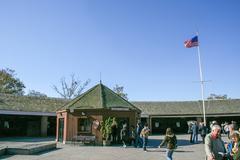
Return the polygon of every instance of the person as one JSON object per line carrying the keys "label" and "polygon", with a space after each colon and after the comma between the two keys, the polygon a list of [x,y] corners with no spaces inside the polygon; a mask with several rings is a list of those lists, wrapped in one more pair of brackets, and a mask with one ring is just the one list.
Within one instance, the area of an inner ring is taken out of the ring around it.
{"label": "person", "polygon": [[133,125],[131,125],[129,135],[129,146],[133,145],[132,144],[136,147],[136,133],[135,129]]}
{"label": "person", "polygon": [[236,131],[232,133],[231,137],[232,141],[229,143],[227,147],[228,151],[228,158],[231,159],[236,160],[240,160],[240,137],[239,132]]}
{"label": "person", "polygon": [[226,158],[226,151],[223,140],[221,138],[221,127],[218,125],[213,125],[211,129],[211,133],[207,134],[205,138],[205,150],[207,158],[207,160],[222,160],[225,156]]}
{"label": "person", "polygon": [[210,124],[210,128],[212,131],[212,127],[215,125],[218,125],[218,122],[214,120],[214,122],[213,120]]}
{"label": "person", "polygon": [[142,148],[142,144],[143,144],[141,136],[141,132],[143,128],[140,119],[137,124],[136,131],[136,137],[135,144],[136,142],[135,146],[141,148]]}
{"label": "person", "polygon": [[192,139],[193,135],[192,126],[194,124],[190,123],[189,122],[188,128],[188,132],[190,135],[190,143],[193,143]]}
{"label": "person", "polygon": [[171,128],[167,128],[166,130],[166,134],[164,138],[164,139],[159,146],[160,147],[164,146],[165,144],[166,146],[166,156],[167,160],[172,160],[172,156],[174,151],[175,148],[176,150],[177,144],[177,139],[174,133],[173,133]]}
{"label": "person", "polygon": [[123,147],[126,148],[127,140],[128,140],[128,136],[127,125],[125,124],[123,124],[123,129],[122,127],[121,132],[120,136],[121,134],[121,138],[123,145]]}
{"label": "person", "polygon": [[236,122],[237,121],[231,121],[232,126],[233,124],[233,129],[236,130],[238,130],[238,126]]}
{"label": "person", "polygon": [[111,127],[112,133],[111,131],[112,137],[112,143],[115,144],[117,143],[117,129],[118,131],[117,126],[116,118],[114,116],[113,121],[111,125]]}
{"label": "person", "polygon": [[199,128],[197,124],[197,122],[194,122],[193,126],[192,124],[192,143],[198,143],[198,132]]}
{"label": "person", "polygon": [[203,145],[205,142],[205,137],[208,131],[207,125],[206,127],[204,124],[204,122],[201,122],[200,125],[199,129],[201,137],[202,137],[202,139]]}
{"label": "person", "polygon": [[229,133],[228,138],[231,139],[231,136],[234,132],[234,128],[233,124],[231,124],[227,127],[229,127]]}
{"label": "person", "polygon": [[146,148],[148,142],[148,138],[150,131],[149,127],[148,129],[148,125],[149,124],[145,123],[144,127],[141,132],[141,136],[143,139],[143,150],[146,151],[147,151]]}
{"label": "person", "polygon": [[229,137],[229,131],[230,133],[229,129],[229,125],[226,121],[224,128],[224,131],[227,136]]}

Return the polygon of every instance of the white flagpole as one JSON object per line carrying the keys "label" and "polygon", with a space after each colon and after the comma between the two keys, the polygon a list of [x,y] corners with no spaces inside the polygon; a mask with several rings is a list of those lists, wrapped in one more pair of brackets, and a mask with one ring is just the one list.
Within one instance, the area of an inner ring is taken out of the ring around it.
{"label": "white flagpole", "polygon": [[[197,47],[198,51],[198,56],[199,66],[200,80],[201,86],[201,90],[202,104],[203,112],[204,126],[206,126],[206,113],[205,108],[204,93],[204,83],[202,71],[201,58],[200,54],[200,50],[199,43]],[[197,35],[198,37],[198,32]]]}

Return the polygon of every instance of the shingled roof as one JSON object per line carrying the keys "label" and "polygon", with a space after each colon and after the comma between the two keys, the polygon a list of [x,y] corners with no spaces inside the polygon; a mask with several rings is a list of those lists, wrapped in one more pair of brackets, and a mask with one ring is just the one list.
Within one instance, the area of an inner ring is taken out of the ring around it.
{"label": "shingled roof", "polygon": [[101,83],[100,83],[74,99],[66,105],[65,105],[63,109],[102,109],[121,108],[126,108],[132,110],[136,110],[140,112],[140,110],[132,104],[117,94],[107,87]]}
{"label": "shingled roof", "polygon": [[56,112],[56,110],[62,106],[63,106],[69,101],[65,99],[56,98],[40,97],[23,96],[19,96],[8,94],[0,94],[0,110],[7,111],[14,111],[33,112]]}
{"label": "shingled roof", "polygon": [[[202,105],[202,101],[181,101],[177,102],[132,102],[133,104],[141,110],[143,114],[152,115],[164,116],[177,115],[202,115],[203,113]],[[207,115],[214,115],[235,114],[240,114],[240,99],[228,99],[226,100],[211,100],[205,101],[206,116]]]}
{"label": "shingled roof", "polygon": [[[135,109],[136,107],[142,111],[142,114],[151,115],[161,116],[182,115],[202,115],[202,101],[179,101],[157,102],[129,102],[121,98],[108,88],[101,84],[99,84],[94,87],[80,96],[76,98],[71,101],[66,99],[56,98],[20,96],[11,95],[7,94],[0,94],[0,115],[2,111],[7,111],[40,112],[50,112],[55,113],[59,108],[64,109],[70,109],[71,107],[82,108],[98,108],[125,107],[129,107]],[[210,100],[205,103],[207,115],[222,115],[226,114],[229,115],[240,114],[240,99],[229,99],[227,100]]]}

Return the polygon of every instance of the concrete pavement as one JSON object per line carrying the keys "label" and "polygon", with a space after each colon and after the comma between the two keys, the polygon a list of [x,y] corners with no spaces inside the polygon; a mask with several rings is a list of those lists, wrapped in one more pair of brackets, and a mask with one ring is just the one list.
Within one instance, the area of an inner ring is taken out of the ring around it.
{"label": "concrete pavement", "polygon": [[[165,160],[165,148],[157,148],[164,136],[149,136],[149,145],[147,149],[149,151],[145,152],[140,148],[136,148],[132,147],[123,148],[122,146],[111,146],[107,147],[95,146],[79,146],[58,144],[58,149],[52,151],[46,152],[36,155],[9,155],[0,157],[0,159],[15,160]],[[202,143],[194,144],[189,143],[189,135],[177,135],[178,141],[178,147],[173,155],[173,160],[204,160],[205,157],[204,146]],[[201,139],[200,135],[198,139]]]}

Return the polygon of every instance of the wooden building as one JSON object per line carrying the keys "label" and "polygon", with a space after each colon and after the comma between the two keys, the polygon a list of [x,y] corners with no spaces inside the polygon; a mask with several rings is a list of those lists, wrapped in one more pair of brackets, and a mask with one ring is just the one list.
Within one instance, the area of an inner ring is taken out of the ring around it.
{"label": "wooden building", "polygon": [[134,125],[135,127],[137,121],[140,117],[141,111],[132,104],[118,95],[107,87],[100,83],[78,97],[77,97],[71,101],[66,105],[57,111],[57,130],[56,139],[60,142],[67,143],[74,140],[75,137],[80,136],[86,136],[84,137],[95,136],[95,143],[102,144],[102,136],[100,132],[100,123],[109,117],[116,117],[117,122],[120,128],[123,123],[127,123],[128,126]]}

